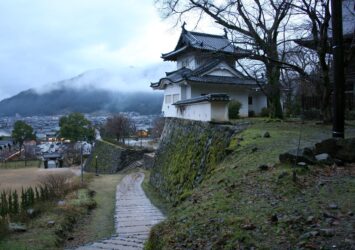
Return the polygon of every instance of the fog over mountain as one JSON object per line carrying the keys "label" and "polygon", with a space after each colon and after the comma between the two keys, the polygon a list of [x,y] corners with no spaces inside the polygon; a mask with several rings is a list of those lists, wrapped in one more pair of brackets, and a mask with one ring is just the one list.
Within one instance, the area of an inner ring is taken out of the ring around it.
{"label": "fog over mountain", "polygon": [[23,116],[40,115],[51,115],[75,112],[89,113],[101,111],[114,112],[127,112],[131,111],[138,112],[142,114],[159,114],[161,110],[162,98],[162,93],[146,92],[124,92],[117,90],[111,90],[104,87],[117,80],[117,76],[111,74],[103,70],[95,70],[89,71],[70,79],[46,85],[39,89],[29,89],[21,92],[9,98],[0,101],[0,115],[5,116],[11,116],[18,114]]}

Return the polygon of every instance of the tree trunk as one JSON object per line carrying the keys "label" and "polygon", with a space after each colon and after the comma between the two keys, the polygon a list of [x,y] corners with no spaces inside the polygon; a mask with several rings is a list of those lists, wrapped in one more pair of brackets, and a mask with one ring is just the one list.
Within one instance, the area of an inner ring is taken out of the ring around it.
{"label": "tree trunk", "polygon": [[321,94],[320,114],[323,123],[330,123],[332,120],[332,116],[331,97],[331,90],[330,92],[329,88],[324,88]]}
{"label": "tree trunk", "polygon": [[22,148],[23,144],[21,143],[20,143],[19,156],[19,158],[21,158]]}
{"label": "tree trunk", "polygon": [[319,88],[321,92],[321,96],[320,101],[321,101],[320,106],[320,115],[323,122],[324,123],[330,123],[332,120],[332,111],[331,102],[332,86],[331,88],[330,83],[329,72],[328,67],[325,62],[325,58],[321,58],[322,77],[323,81],[322,80],[320,84],[321,84],[320,88]]}
{"label": "tree trunk", "polygon": [[283,115],[282,108],[280,100],[281,95],[280,86],[280,69],[277,65],[268,63],[270,65],[266,65],[266,76],[268,81],[270,92],[269,90],[268,96],[268,100],[271,110],[270,114],[271,118],[278,118],[283,119]]}
{"label": "tree trunk", "polygon": [[26,146],[24,146],[24,156],[25,166],[27,166],[26,153]]}

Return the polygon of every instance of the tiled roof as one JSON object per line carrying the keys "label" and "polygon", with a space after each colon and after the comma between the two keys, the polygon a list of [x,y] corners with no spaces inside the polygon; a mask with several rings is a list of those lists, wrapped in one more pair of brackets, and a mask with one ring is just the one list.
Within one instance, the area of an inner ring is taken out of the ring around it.
{"label": "tiled roof", "polygon": [[222,93],[211,93],[211,94],[200,96],[188,99],[182,100],[179,101],[174,103],[173,105],[178,105],[176,106],[190,104],[195,103],[209,101],[207,102],[216,101],[222,101],[227,102],[225,101],[230,101],[230,97],[226,94]]}
{"label": "tiled roof", "polygon": [[241,85],[250,86],[255,86],[256,84],[257,83],[253,80],[247,79],[242,79],[234,77],[218,76],[204,76],[200,77],[192,76],[193,77],[189,77],[188,80],[196,83],[216,84],[238,85],[243,86]]}
{"label": "tiled roof", "polygon": [[242,49],[233,45],[229,39],[224,35],[216,35],[196,32],[188,31],[183,29],[178,42],[174,50],[166,54],[162,54],[162,58],[165,60],[176,60],[178,55],[180,55],[185,52],[189,50],[194,49],[211,52],[227,54],[232,55],[236,57],[244,57],[251,53],[247,50]]}
{"label": "tiled roof", "polygon": [[151,87],[155,88],[159,88],[162,84],[164,80],[173,83],[178,83],[186,80],[187,81],[195,83],[222,84],[253,86],[257,83],[253,80],[245,76],[240,72],[234,69],[237,74],[242,77],[217,76],[207,75],[202,74],[206,72],[218,65],[223,61],[219,59],[215,59],[193,70],[184,67],[172,72],[167,72],[165,77],[163,77],[160,81],[155,83],[151,83]]}

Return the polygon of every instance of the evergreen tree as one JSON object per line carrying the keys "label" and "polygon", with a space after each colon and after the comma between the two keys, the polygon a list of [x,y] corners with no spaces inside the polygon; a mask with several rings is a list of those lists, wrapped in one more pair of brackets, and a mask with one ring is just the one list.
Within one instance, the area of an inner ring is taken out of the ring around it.
{"label": "evergreen tree", "polygon": [[43,201],[44,201],[44,199],[45,195],[43,186],[40,186],[40,200]]}
{"label": "evergreen tree", "polygon": [[13,199],[13,211],[12,209],[13,214],[18,214],[19,212],[19,203],[17,191],[16,190],[12,193]]}
{"label": "evergreen tree", "polygon": [[21,209],[24,211],[27,207],[27,191],[26,193],[22,187],[21,196]]}
{"label": "evergreen tree", "polygon": [[20,147],[20,153],[21,155],[21,150],[23,145],[26,140],[31,140],[36,139],[36,136],[33,131],[33,128],[29,125],[23,121],[16,121],[14,125],[14,128],[12,132],[12,136],[19,145]]}
{"label": "evergreen tree", "polygon": [[6,196],[6,192],[4,190],[1,194],[1,215],[4,216],[8,213],[8,204]]}
{"label": "evergreen tree", "polygon": [[13,206],[12,195],[11,189],[8,193],[8,213],[11,214],[12,214],[13,210]]}
{"label": "evergreen tree", "polygon": [[32,187],[29,187],[27,191],[28,193],[28,197],[27,195],[28,199],[28,206],[32,206],[34,203],[34,192]]}
{"label": "evergreen tree", "polygon": [[40,195],[37,187],[35,187],[35,200],[36,202],[40,200]]}

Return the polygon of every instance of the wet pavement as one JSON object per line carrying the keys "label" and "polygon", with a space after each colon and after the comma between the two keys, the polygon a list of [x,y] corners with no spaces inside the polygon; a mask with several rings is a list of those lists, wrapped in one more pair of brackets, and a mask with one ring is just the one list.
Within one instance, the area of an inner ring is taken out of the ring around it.
{"label": "wet pavement", "polygon": [[141,186],[144,179],[144,173],[133,173],[124,177],[117,187],[116,196],[116,203],[115,220],[116,234],[111,237],[111,238],[96,242],[77,248],[78,250],[82,250],[89,249],[87,250],[107,249],[120,250],[143,249],[144,243],[147,240],[151,227],[164,219],[163,215],[157,208],[152,205],[150,201],[146,196]]}

